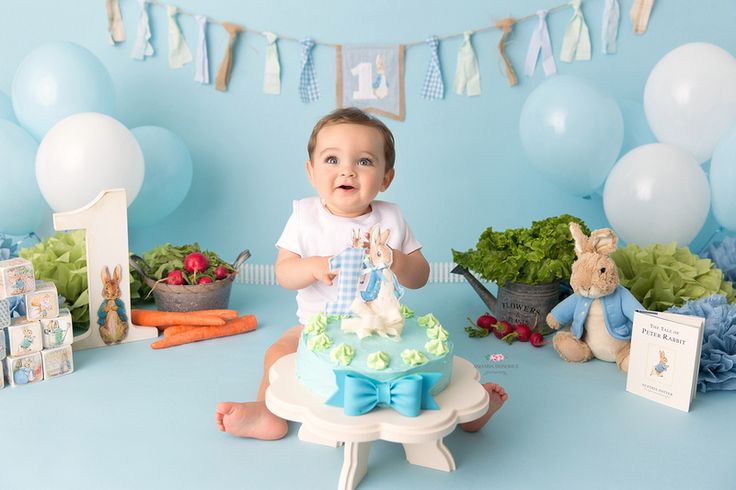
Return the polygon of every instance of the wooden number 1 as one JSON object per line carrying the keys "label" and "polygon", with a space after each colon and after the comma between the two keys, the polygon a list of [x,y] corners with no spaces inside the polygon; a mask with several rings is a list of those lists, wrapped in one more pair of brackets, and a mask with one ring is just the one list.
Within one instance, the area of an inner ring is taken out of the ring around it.
{"label": "wooden number 1", "polygon": [[128,244],[127,211],[126,195],[124,189],[104,190],[91,202],[78,210],[53,214],[54,230],[86,230],[86,251],[90,325],[86,332],[74,338],[73,348],[77,350],[157,337],[157,328],[134,326],[130,319],[130,286],[128,260],[129,254]]}

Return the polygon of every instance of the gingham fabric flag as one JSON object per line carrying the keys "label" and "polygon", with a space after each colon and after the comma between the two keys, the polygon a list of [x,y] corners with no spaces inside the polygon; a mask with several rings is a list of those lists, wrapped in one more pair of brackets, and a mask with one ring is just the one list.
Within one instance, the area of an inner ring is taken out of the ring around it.
{"label": "gingham fabric flag", "polygon": [[465,92],[469,96],[479,96],[481,92],[479,71],[477,58],[472,45],[471,38],[473,31],[464,32],[464,40],[459,50],[458,54],[455,78],[454,83],[454,90],[456,94],[461,95]]}
{"label": "gingham fabric flag", "polygon": [[119,4],[119,0],[106,0],[106,10],[108,21],[109,42],[114,45],[116,43],[125,41],[125,31]]}
{"label": "gingham fabric flag", "polygon": [[305,38],[300,41],[302,47],[301,70],[299,84],[299,92],[302,102],[307,103],[315,101],[320,98],[320,94],[315,73],[312,52],[315,42],[310,38]]}
{"label": "gingham fabric flag", "polygon": [[147,9],[147,4],[146,0],[138,0],[138,3],[140,11],[139,21],[137,27],[137,35],[134,47],[130,57],[138,60],[144,60],[145,58],[154,54],[154,49],[150,42],[151,34]]}
{"label": "gingham fabric flag", "polygon": [[442,77],[441,67],[438,53],[439,39],[435,34],[427,38],[426,42],[430,49],[431,56],[421,92],[422,97],[429,100],[444,98],[444,85]]}
{"label": "gingham fabric flag", "polygon": [[278,36],[270,32],[263,32],[268,44],[266,48],[263,87],[263,92],[266,94],[279,95],[281,87],[280,78],[280,67],[277,43]]}
{"label": "gingham fabric flag", "polygon": [[525,73],[529,78],[534,74],[535,68],[539,54],[541,53],[543,70],[546,76],[554,75],[556,72],[556,65],[554,59],[546,20],[548,12],[547,10],[539,10],[536,14],[538,18],[538,23],[531,37],[526,59],[525,68]]}
{"label": "gingham fabric flag", "polygon": [[177,69],[192,61],[192,55],[184,39],[180,28],[177,22],[178,8],[172,5],[167,5],[168,41],[169,45],[168,62],[170,68]]}
{"label": "gingham fabric flag", "polygon": [[617,48],[617,41],[620,13],[620,9],[618,0],[605,0],[602,24],[602,52],[605,54],[611,54],[616,52]]}
{"label": "gingham fabric flag", "polygon": [[566,62],[572,62],[573,58],[577,61],[587,61],[591,59],[591,45],[589,31],[581,10],[581,0],[573,0],[570,4],[574,10],[573,15],[566,30],[563,40],[560,57],[561,61]]}
{"label": "gingham fabric flag", "polygon": [[339,271],[337,288],[338,294],[336,301],[327,303],[325,313],[329,315],[341,315],[351,313],[350,307],[357,296],[358,292],[358,284],[362,271],[365,254],[365,248],[348,248],[339,254],[334,256],[329,259],[329,267],[331,271]]}
{"label": "gingham fabric flag", "polygon": [[194,80],[203,84],[209,84],[209,66],[207,46],[206,31],[207,17],[202,15],[196,15],[195,17],[198,27],[198,37],[195,64],[195,76]]}

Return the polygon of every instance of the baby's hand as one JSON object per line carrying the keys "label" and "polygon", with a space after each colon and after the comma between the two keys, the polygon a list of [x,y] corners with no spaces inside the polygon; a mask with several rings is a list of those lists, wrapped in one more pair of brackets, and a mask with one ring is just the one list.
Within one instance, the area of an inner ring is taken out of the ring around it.
{"label": "baby's hand", "polygon": [[317,261],[317,265],[313,273],[315,279],[329,286],[333,285],[333,281],[337,275],[337,271],[331,271],[329,267],[329,257],[320,257],[320,261]]}

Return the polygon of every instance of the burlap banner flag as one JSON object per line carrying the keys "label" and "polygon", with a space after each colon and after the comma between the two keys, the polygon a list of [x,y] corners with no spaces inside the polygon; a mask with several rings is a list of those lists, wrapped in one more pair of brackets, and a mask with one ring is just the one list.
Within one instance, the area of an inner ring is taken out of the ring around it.
{"label": "burlap banner flag", "polygon": [[404,46],[338,46],[336,47],[337,59],[337,107],[356,107],[402,121],[404,120]]}

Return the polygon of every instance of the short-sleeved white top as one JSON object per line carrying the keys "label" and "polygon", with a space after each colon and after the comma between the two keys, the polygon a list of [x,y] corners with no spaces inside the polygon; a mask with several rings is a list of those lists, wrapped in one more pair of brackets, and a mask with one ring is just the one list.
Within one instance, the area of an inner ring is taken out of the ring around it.
{"label": "short-sleeved white top", "polygon": [[[276,246],[297,254],[304,258],[315,256],[335,256],[352,245],[353,231],[359,232],[363,236],[374,224],[380,224],[382,230],[391,229],[387,244],[392,248],[408,254],[421,248],[421,244],[415,238],[409,226],[405,221],[398,205],[383,201],[372,201],[370,213],[353,218],[342,217],[331,214],[323,205],[319,197],[310,197],[293,202],[293,211],[278,241]],[[297,315],[302,326],[314,315],[324,311],[327,303],[337,299],[337,283],[330,286],[318,281],[305,288],[299,290],[297,294]]]}

